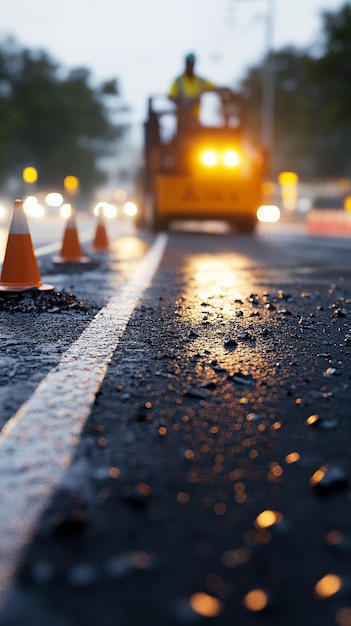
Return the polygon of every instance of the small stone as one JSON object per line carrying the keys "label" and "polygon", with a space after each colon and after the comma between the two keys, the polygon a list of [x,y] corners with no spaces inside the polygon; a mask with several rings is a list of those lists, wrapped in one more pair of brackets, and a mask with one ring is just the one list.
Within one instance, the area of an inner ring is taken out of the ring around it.
{"label": "small stone", "polygon": [[150,411],[152,408],[152,402],[148,401],[141,406],[139,408],[137,415],[137,421],[140,422],[151,422]]}
{"label": "small stone", "polygon": [[348,486],[349,480],[345,471],[342,467],[335,465],[323,465],[314,473],[309,482],[309,486],[313,488],[320,493],[328,493]]}
{"label": "small stone", "polygon": [[228,338],[224,340],[224,346],[227,348],[236,347],[237,345],[237,341],[233,338]]}
{"label": "small stone", "polygon": [[172,374],[168,372],[163,372],[158,370],[158,371],[155,372],[155,375],[158,376],[170,379],[172,379],[176,377]]}
{"label": "small stone", "polygon": [[305,423],[309,426],[316,426],[324,430],[332,430],[336,428],[338,424],[338,422],[336,418],[332,419],[328,419],[322,418],[317,414],[311,414],[307,419]]}
{"label": "small stone", "polygon": [[188,338],[195,338],[199,337],[199,334],[195,331],[192,329],[191,329],[188,334]]}
{"label": "small stone", "polygon": [[238,332],[237,338],[241,340],[254,340],[248,331],[243,331],[239,333]]}
{"label": "small stone", "polygon": [[246,420],[252,422],[256,422],[260,420],[261,418],[261,416],[257,413],[248,413],[246,416]]}
{"label": "small stone", "polygon": [[201,389],[194,388],[194,387],[189,386],[186,389],[184,393],[185,396],[199,399],[208,400],[210,397],[210,395]]}
{"label": "small stone", "polygon": [[201,384],[201,388],[206,389],[212,389],[216,388],[216,383],[213,381],[207,381]]}
{"label": "small stone", "polygon": [[210,360],[209,364],[214,370],[215,372],[220,373],[226,373],[228,372],[227,368],[222,365],[218,363],[217,359],[215,359],[211,361]]}
{"label": "small stone", "polygon": [[332,376],[337,375],[337,369],[333,367],[329,367],[324,371],[323,376],[327,377],[331,377]]}
{"label": "small stone", "polygon": [[258,295],[254,294],[251,294],[249,298],[248,297],[249,302],[253,304],[254,305],[258,305],[259,303],[259,299]]}
{"label": "small stone", "polygon": [[348,315],[348,311],[344,308],[336,308],[334,311],[334,315],[338,317],[346,317]]}
{"label": "small stone", "polygon": [[228,377],[229,378],[235,382],[245,385],[251,385],[253,384],[253,380],[251,376],[240,371],[239,371]]}
{"label": "small stone", "polygon": [[130,399],[130,394],[128,392],[124,392],[119,395],[119,399],[124,402],[125,402]]}
{"label": "small stone", "polygon": [[290,300],[288,301],[293,300],[293,296],[289,293],[283,292],[282,290],[278,290],[278,297],[279,299]]}

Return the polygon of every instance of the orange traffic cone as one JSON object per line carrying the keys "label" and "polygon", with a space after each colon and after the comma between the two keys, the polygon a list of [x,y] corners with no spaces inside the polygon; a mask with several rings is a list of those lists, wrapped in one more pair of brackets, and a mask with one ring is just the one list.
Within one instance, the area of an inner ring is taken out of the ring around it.
{"label": "orange traffic cone", "polygon": [[54,263],[90,263],[91,259],[88,257],[83,255],[83,253],[79,239],[74,211],[72,210],[71,215],[67,220],[62,243],[60,254],[52,259]]}
{"label": "orange traffic cone", "polygon": [[109,242],[105,225],[104,221],[101,215],[99,215],[97,221],[97,225],[95,234],[94,239],[92,245],[92,249],[97,252],[109,252]]}
{"label": "orange traffic cone", "polygon": [[24,213],[22,200],[15,200],[10,226],[7,244],[0,280],[0,291],[14,293],[36,288],[42,291],[54,290],[54,286],[42,282],[36,257],[34,251],[25,213]]}

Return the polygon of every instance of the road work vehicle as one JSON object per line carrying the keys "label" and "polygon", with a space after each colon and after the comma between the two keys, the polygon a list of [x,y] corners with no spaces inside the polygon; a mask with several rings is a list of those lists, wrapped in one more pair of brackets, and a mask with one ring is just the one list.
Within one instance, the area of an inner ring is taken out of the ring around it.
{"label": "road work vehicle", "polygon": [[238,233],[253,233],[257,222],[257,211],[262,202],[262,189],[267,167],[264,151],[249,141],[244,130],[245,102],[229,90],[219,89],[201,96],[199,117],[196,121],[179,113],[176,106],[165,96],[153,96],[149,98],[147,119],[144,125],[144,161],[139,177],[139,224],[155,231],[166,230],[172,220],[225,220]]}

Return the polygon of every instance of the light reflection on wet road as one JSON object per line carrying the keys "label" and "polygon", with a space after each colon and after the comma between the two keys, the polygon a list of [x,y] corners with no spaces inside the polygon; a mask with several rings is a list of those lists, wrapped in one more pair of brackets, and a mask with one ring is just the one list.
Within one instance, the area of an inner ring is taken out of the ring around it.
{"label": "light reflection on wet road", "polygon": [[[256,238],[231,236],[206,225],[206,233],[171,231],[161,267],[139,303],[111,361],[74,463],[67,473],[66,483],[28,556],[20,584],[19,599],[32,592],[35,606],[51,606],[57,616],[66,600],[79,612],[79,596],[84,598],[85,623],[104,615],[108,624],[114,623],[117,598],[120,623],[180,625],[194,622],[201,616],[214,617],[224,626],[236,619],[244,626],[268,621],[273,626],[314,623],[329,626],[346,606],[341,598],[323,608],[314,595],[325,598],[332,588],[336,594],[349,569],[348,557],[336,556],[325,542],[326,530],[346,537],[350,503],[346,473],[329,474],[324,500],[316,498],[308,479],[330,462],[344,463],[349,469],[349,350],[347,340],[350,299],[350,255],[347,241],[311,240],[283,224],[279,229],[259,228]],[[118,254],[111,275],[126,271],[147,247],[145,237],[128,224],[115,245]],[[317,412],[334,419],[334,428],[323,430],[331,419],[319,420],[321,427],[310,425],[304,420]],[[25,610],[18,604],[11,626],[20,626]],[[310,568],[301,568],[307,551]],[[40,578],[44,562],[47,574]]]}

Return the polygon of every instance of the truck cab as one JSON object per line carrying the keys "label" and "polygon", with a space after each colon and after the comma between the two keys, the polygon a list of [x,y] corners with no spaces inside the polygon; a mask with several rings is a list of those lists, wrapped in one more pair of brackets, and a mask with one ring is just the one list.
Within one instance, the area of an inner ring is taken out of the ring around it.
{"label": "truck cab", "polygon": [[254,231],[257,221],[256,213],[261,203],[263,182],[266,174],[266,158],[263,150],[249,142],[245,137],[244,120],[245,109],[243,100],[228,90],[218,90],[201,95],[199,118],[195,119],[184,111],[180,111],[166,96],[153,96],[149,98],[147,119],[144,125],[144,160],[139,183],[141,188],[141,208],[139,220],[142,225],[155,231],[166,230],[172,220],[226,220],[235,231],[249,233]]}

